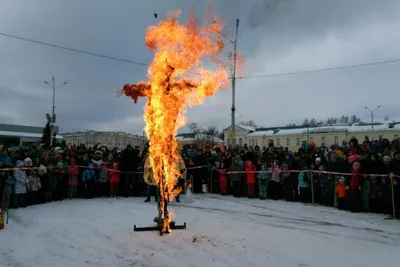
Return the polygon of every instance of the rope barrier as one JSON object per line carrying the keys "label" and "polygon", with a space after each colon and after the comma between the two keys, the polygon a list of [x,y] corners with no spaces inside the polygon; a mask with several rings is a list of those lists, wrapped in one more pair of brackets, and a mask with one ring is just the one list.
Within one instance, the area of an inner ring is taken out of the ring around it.
{"label": "rope barrier", "polygon": [[[314,173],[321,174],[329,174],[345,176],[351,176],[355,174],[351,173],[333,172],[328,171],[312,170],[283,170],[285,171],[280,171],[280,173],[308,173],[310,172],[314,174]],[[273,173],[274,171],[267,170],[263,171],[247,171],[243,170],[245,171],[232,171],[224,172],[224,174],[238,174],[257,173]],[[356,175],[363,176],[370,176],[385,177],[390,176],[388,177],[393,178],[395,177],[400,178],[400,176],[392,173],[388,174],[372,174],[360,173]],[[214,166],[213,167],[214,169],[220,173],[219,169]]]}
{"label": "rope barrier", "polygon": [[[70,167],[76,167],[84,169],[95,169],[93,170],[99,169],[112,172],[125,173],[139,174],[143,174],[145,172],[131,171],[122,171],[113,169],[105,168],[104,168],[100,166],[95,167],[91,166],[73,165],[60,167],[58,166],[51,165],[49,166],[45,166],[46,170],[53,170],[51,169],[61,170],[59,169],[65,170],[69,168]],[[24,167],[22,168],[14,167],[12,168],[0,168],[0,171],[7,172],[5,171],[25,170],[37,170],[40,168],[38,167]],[[197,169],[205,168],[209,167],[207,165],[203,165],[203,166],[190,167],[186,168],[186,170]]]}

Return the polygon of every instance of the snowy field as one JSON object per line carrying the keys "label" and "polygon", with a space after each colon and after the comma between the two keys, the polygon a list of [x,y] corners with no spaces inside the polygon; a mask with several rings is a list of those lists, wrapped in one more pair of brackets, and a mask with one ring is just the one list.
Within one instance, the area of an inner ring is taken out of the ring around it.
{"label": "snowy field", "polygon": [[187,222],[188,226],[187,230],[178,230],[169,235],[159,236],[158,232],[133,232],[133,225],[144,226],[153,226],[152,220],[156,214],[155,202],[145,203],[139,198],[117,199],[69,200],[10,211],[10,221],[5,230],[0,231],[0,266],[80,267],[91,266],[101,267],[128,266],[163,266],[167,267],[212,266],[225,267],[242,266],[282,266],[286,267],[297,266],[335,267],[340,266],[384,267],[400,266],[400,221],[384,220],[385,215],[353,214],[329,208],[308,206],[298,203],[293,203],[240,199],[210,195],[196,196],[193,203],[173,203],[171,207],[175,213],[177,223]]}

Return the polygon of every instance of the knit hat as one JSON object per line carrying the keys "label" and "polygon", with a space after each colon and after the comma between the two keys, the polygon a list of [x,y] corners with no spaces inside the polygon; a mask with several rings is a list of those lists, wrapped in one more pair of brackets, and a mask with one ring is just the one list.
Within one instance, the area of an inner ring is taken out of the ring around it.
{"label": "knit hat", "polygon": [[353,163],[352,167],[355,168],[360,168],[360,163],[356,161],[356,162]]}
{"label": "knit hat", "polygon": [[29,158],[25,158],[24,161],[24,165],[28,167],[32,167],[33,165],[32,160]]}
{"label": "knit hat", "polygon": [[383,158],[383,162],[387,162],[387,163],[391,162],[391,157],[387,155],[386,154]]}
{"label": "knit hat", "polygon": [[45,165],[40,165],[38,169],[39,174],[41,174],[42,175],[47,173],[47,169],[43,166]]}
{"label": "knit hat", "polygon": [[17,160],[16,165],[16,167],[20,167],[25,165],[24,164],[21,160]]}
{"label": "knit hat", "polygon": [[61,154],[57,154],[56,156],[56,160],[59,161],[61,161],[63,158]]}
{"label": "knit hat", "polygon": [[321,159],[322,158],[318,157],[315,159],[315,163],[318,163],[316,162],[321,163]]}

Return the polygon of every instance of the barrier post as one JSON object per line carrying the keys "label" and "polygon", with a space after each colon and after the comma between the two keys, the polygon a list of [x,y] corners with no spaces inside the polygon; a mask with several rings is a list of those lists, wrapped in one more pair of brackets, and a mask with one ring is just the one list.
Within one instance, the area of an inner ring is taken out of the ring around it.
{"label": "barrier post", "polygon": [[395,220],[396,216],[395,199],[394,192],[394,181],[395,177],[392,173],[390,176],[391,183],[391,187],[392,201],[392,205],[393,217]]}
{"label": "barrier post", "polygon": [[313,181],[314,183],[313,178],[313,173],[310,169],[309,172],[310,173],[308,173],[311,178],[310,181],[311,179],[311,192],[312,200],[312,204],[315,205],[314,198],[314,186]]}
{"label": "barrier post", "polygon": [[213,168],[211,165],[210,170],[210,192],[212,195],[213,191]]}

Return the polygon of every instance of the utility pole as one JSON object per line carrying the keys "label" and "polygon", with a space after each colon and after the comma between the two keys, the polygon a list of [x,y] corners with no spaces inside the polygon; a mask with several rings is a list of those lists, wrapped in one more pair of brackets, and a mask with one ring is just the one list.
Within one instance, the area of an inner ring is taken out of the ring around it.
{"label": "utility pole", "polygon": [[[233,43],[233,68],[231,80],[232,80],[232,98],[231,117],[231,130],[232,134],[231,138],[235,138],[235,109],[236,111],[235,102],[235,91],[236,77],[236,73],[237,53],[237,40],[239,24],[239,19],[236,19],[236,25],[234,41],[230,41]],[[236,146],[236,141],[235,144]]]}
{"label": "utility pole", "polygon": [[46,81],[44,81],[46,85],[47,85],[52,88],[53,92],[52,101],[52,107],[51,126],[51,133],[50,142],[50,146],[52,146],[54,141],[53,139],[54,131],[54,124],[56,120],[55,107],[55,95],[56,89],[57,89],[67,84],[69,82],[67,81],[60,85],[56,87],[55,82],[55,78],[53,75],[52,79],[52,83],[51,84]]}
{"label": "utility pole", "polygon": [[[366,106],[365,107],[369,112],[370,110],[371,116],[371,124],[372,134],[373,136],[374,129],[374,112],[383,106],[380,105],[379,106],[372,110],[370,109]],[[373,141],[373,137],[372,135],[371,138],[372,140],[370,141]]]}

